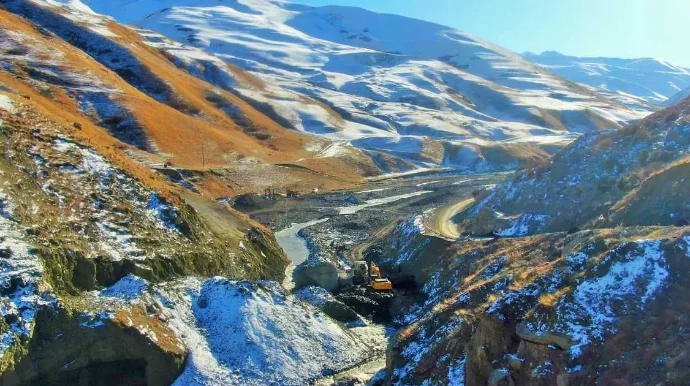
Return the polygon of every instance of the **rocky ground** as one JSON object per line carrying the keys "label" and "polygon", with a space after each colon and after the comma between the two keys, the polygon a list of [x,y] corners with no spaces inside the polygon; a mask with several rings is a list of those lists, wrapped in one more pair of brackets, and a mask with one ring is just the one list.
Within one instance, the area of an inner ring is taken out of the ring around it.
{"label": "rocky ground", "polygon": [[[491,145],[493,155],[478,153],[471,145],[447,150],[432,141],[394,148],[417,165],[454,165],[464,170],[502,170],[529,162],[537,164],[513,174],[463,175],[445,170],[371,177],[382,171],[410,170],[413,165],[376,150],[382,143],[361,143],[363,150],[285,129],[271,112],[196,77],[208,55],[180,66],[159,34],[124,27],[107,18],[74,9],[80,2],[7,0],[0,9],[0,385],[126,384],[176,385],[360,384],[413,385],[688,385],[690,378],[687,363],[689,237],[690,101],[655,114],[635,126],[586,134],[545,163],[546,152],[520,143],[513,150]],[[391,293],[377,293],[347,281],[354,260],[375,261],[396,286]],[[280,287],[289,261],[271,232],[294,228],[305,251],[288,290]],[[242,85],[263,86],[239,68],[226,67]],[[278,197],[242,194],[278,187]],[[302,99],[294,106],[328,106]],[[594,118],[592,127],[613,126]],[[223,62],[207,62],[211,71]]]}
{"label": "rocky ground", "polygon": [[[413,176],[393,176],[373,181],[357,190],[333,192],[322,194],[317,193],[295,197],[277,196],[274,200],[258,195],[249,195],[238,197],[233,206],[276,231],[281,231],[296,223],[306,223],[316,220],[321,221],[300,230],[298,235],[306,241],[310,254],[304,263],[296,267],[297,277],[304,278],[299,285],[318,284],[324,286],[323,282],[314,283],[299,272],[328,265],[341,276],[350,270],[354,261],[366,259],[363,246],[370,246],[383,237],[402,219],[413,216],[430,231],[434,232],[432,221],[434,211],[445,206],[454,204],[459,200],[471,198],[473,194],[492,186],[504,178],[504,174],[474,175],[465,175],[449,172],[437,172]],[[339,289],[339,285],[324,285],[330,290]]]}
{"label": "rocky ground", "polygon": [[[404,218],[411,216],[430,233],[434,233],[434,213],[442,208],[456,204],[458,199],[464,200],[502,180],[505,175],[463,175],[447,172],[434,172],[426,174],[407,176],[392,176],[369,181],[369,184],[356,190],[304,195],[297,197],[278,196],[272,199],[256,195],[237,197],[233,206],[277,231],[278,239],[291,257],[291,252],[304,254],[294,271],[294,280],[285,287],[292,288],[296,285],[295,296],[343,323],[350,328],[385,328],[389,337],[397,328],[406,325],[394,319],[398,311],[421,299],[413,278],[400,276],[398,271],[385,271],[384,275],[390,277],[397,286],[392,293],[376,293],[363,286],[353,286],[352,280],[342,280],[350,274],[355,260],[371,259],[371,248],[382,243]],[[317,384],[352,385],[377,384],[385,380],[385,352],[381,352],[356,367],[321,380]],[[304,251],[291,245],[293,239],[306,245]],[[283,238],[286,231],[292,234],[287,242]]]}

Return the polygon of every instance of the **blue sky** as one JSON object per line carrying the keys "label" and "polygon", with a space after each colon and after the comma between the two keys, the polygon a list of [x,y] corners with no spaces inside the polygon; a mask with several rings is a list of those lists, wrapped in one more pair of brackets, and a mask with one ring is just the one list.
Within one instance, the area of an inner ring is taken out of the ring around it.
{"label": "blue sky", "polygon": [[555,50],[567,54],[579,56],[653,57],[690,67],[690,51],[687,40],[690,1],[685,0],[471,0],[292,0],[297,2],[315,5],[328,5],[332,4],[358,6],[379,12],[393,13],[431,21],[458,28],[517,52]]}

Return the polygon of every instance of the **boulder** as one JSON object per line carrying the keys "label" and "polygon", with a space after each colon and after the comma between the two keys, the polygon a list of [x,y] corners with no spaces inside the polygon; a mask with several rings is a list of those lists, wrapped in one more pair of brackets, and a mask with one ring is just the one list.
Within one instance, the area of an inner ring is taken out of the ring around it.
{"label": "boulder", "polygon": [[518,371],[522,369],[524,363],[524,359],[514,354],[508,356],[508,363],[511,369],[515,371]]}
{"label": "boulder", "polygon": [[360,316],[351,308],[345,304],[339,301],[328,301],[322,306],[322,310],[324,313],[332,318],[342,322],[352,322],[360,320]]}
{"label": "boulder", "polygon": [[489,378],[488,383],[489,386],[514,386],[514,382],[510,376],[510,371],[506,369],[501,368],[496,370],[492,372]]}
{"label": "boulder", "polygon": [[562,373],[557,376],[556,381],[557,386],[568,386],[569,384],[569,374],[567,373]]}
{"label": "boulder", "polygon": [[339,282],[338,269],[333,264],[326,262],[321,262],[312,266],[300,266],[295,271],[295,277],[296,287],[300,288],[311,285],[316,285],[329,291],[335,291],[339,286]]}

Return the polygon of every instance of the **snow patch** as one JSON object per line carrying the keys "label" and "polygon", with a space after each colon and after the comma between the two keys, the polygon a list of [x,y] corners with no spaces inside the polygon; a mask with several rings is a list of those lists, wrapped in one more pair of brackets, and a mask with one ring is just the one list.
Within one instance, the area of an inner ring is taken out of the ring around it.
{"label": "snow patch", "polygon": [[320,287],[316,286],[309,286],[301,289],[296,292],[295,295],[297,298],[316,307],[320,307],[324,306],[327,302],[336,300],[335,299],[332,294],[326,290]]}
{"label": "snow patch", "polygon": [[167,203],[157,194],[151,192],[146,208],[147,212],[157,221],[157,224],[162,225],[164,229],[178,231],[178,227],[176,221],[179,215],[177,208]]}
{"label": "snow patch", "polygon": [[52,304],[55,300],[53,295],[41,288],[43,277],[43,270],[38,258],[34,253],[31,246],[25,242],[18,225],[13,221],[11,209],[13,205],[9,197],[0,193],[0,210],[2,214],[0,218],[0,257],[2,261],[0,265],[0,288],[3,294],[0,300],[0,316],[4,319],[6,326],[0,334],[0,356],[16,344],[31,337],[37,313],[40,307]]}
{"label": "snow patch", "polygon": [[17,112],[16,107],[15,107],[13,102],[8,96],[0,94],[0,109],[2,109],[14,114],[15,113]]}
{"label": "snow patch", "polygon": [[346,207],[342,207],[338,210],[340,215],[348,215],[355,214],[360,211],[371,207],[385,205],[394,202],[409,198],[420,196],[432,192],[430,191],[420,191],[416,192],[375,199],[369,200],[362,204]]}
{"label": "snow patch", "polygon": [[506,237],[521,237],[537,231],[542,227],[549,216],[545,215],[523,214],[516,219],[512,220],[510,226],[495,233],[497,236]]}
{"label": "snow patch", "polygon": [[464,357],[454,362],[451,366],[448,367],[448,386],[465,386],[465,371],[466,359]]}
{"label": "snow patch", "polygon": [[99,292],[100,297],[124,299],[134,299],[140,297],[145,291],[148,286],[148,282],[146,280],[130,274],[121,279],[113,285]]}
{"label": "snow patch", "polygon": [[355,193],[357,194],[362,194],[371,193],[380,192],[392,189],[393,188],[377,188],[373,189],[365,190],[357,192]]}
{"label": "snow patch", "polygon": [[[53,149],[60,153],[69,153],[82,159],[75,166],[63,168],[63,171],[75,179],[75,183],[88,183],[83,179],[89,179],[89,184],[95,179],[97,193],[104,195],[113,195],[113,186],[119,186],[122,193],[130,197],[138,213],[151,220],[153,225],[162,231],[171,232],[179,232],[177,221],[180,212],[173,206],[164,201],[159,195],[152,191],[141,189],[133,179],[120,170],[115,168],[109,161],[91,149],[75,143],[66,138],[57,138],[53,144]],[[144,250],[137,246],[137,238],[129,228],[128,224],[131,219],[124,218],[102,206],[102,202],[98,201],[94,206],[93,217],[100,220],[94,224],[100,236],[98,244],[102,250],[114,260],[121,260],[126,259],[141,260],[146,258]],[[51,181],[47,181],[43,186],[44,191],[56,197],[64,204],[65,198],[61,196],[53,189]]]}
{"label": "snow patch", "polygon": [[182,282],[159,286],[159,298],[164,307],[164,311],[174,332],[183,339],[190,352],[186,368],[174,385],[219,385],[238,384],[252,386],[272,384],[301,385],[322,377],[326,374],[353,366],[366,359],[371,348],[354,333],[346,329],[320,312],[292,297],[286,296],[278,283],[270,282],[251,283],[215,278],[204,281],[191,278]]}
{"label": "snow patch", "polygon": [[[557,310],[565,331],[575,343],[570,350],[571,357],[577,357],[581,355],[584,348],[597,340],[602,340],[606,334],[615,333],[618,316],[634,311],[630,308],[642,308],[664,284],[669,274],[666,267],[666,262],[658,240],[641,240],[635,242],[637,248],[625,255],[624,261],[614,262],[604,276],[584,281],[577,286],[571,299],[561,302]],[[643,288],[641,294],[638,288]]]}

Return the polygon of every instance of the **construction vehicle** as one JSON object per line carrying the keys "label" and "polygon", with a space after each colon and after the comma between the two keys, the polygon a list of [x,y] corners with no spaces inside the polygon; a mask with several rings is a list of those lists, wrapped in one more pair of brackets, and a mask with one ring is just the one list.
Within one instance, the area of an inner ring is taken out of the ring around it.
{"label": "construction vehicle", "polygon": [[369,277],[370,278],[369,282],[372,290],[379,292],[392,290],[392,284],[389,279],[381,277],[380,269],[375,263],[371,262],[370,264]]}

